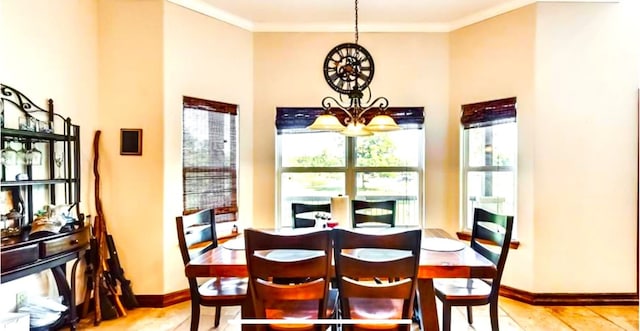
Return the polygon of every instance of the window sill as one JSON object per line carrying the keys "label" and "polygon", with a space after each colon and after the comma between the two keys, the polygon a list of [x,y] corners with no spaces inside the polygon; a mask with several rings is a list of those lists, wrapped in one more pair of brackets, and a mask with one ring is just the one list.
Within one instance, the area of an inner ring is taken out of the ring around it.
{"label": "window sill", "polygon": [[237,233],[227,233],[229,234],[224,234],[219,236],[218,238],[218,242],[219,244],[224,243],[224,242],[237,237],[241,234]]}
{"label": "window sill", "polygon": [[[460,232],[456,232],[456,234],[459,240],[470,241],[471,237],[471,233],[466,231],[458,231]],[[513,249],[518,249],[520,242],[516,240],[512,240],[510,243],[510,248]],[[487,241],[481,240],[480,241],[480,242],[490,244],[494,244],[492,243]]]}

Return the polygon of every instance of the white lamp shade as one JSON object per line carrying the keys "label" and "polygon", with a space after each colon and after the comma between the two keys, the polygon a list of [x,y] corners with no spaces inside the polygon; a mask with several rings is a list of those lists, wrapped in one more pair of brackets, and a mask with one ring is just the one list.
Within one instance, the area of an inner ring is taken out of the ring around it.
{"label": "white lamp shade", "polygon": [[335,131],[341,131],[345,129],[345,126],[341,124],[337,117],[329,114],[325,114],[318,116],[315,120],[311,125],[306,128],[309,129],[314,130]]}
{"label": "white lamp shade", "polygon": [[399,130],[401,129],[397,124],[393,118],[388,115],[376,115],[369,123],[366,127],[367,130],[375,132],[382,132]]}
{"label": "white lamp shade", "polygon": [[371,131],[367,130],[364,124],[360,123],[348,123],[347,128],[340,132],[342,134],[346,136],[354,137],[365,136],[369,136],[374,134]]}

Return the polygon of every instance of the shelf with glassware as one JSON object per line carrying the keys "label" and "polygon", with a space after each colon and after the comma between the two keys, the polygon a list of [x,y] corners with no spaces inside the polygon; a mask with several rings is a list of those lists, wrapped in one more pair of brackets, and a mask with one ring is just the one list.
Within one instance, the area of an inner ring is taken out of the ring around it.
{"label": "shelf with glassware", "polygon": [[22,234],[31,227],[33,221],[49,211],[54,206],[65,206],[68,212],[75,208],[76,221],[83,217],[79,212],[80,190],[80,148],[79,141],[80,133],[79,126],[72,124],[71,120],[53,112],[53,101],[49,98],[47,110],[39,107],[18,91],[5,85],[0,85],[1,135],[1,180],[2,190],[0,207],[2,238]]}

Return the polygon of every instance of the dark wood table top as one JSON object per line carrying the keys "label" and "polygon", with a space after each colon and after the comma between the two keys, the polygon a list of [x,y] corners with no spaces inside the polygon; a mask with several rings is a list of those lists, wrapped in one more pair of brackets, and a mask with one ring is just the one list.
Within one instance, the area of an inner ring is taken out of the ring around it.
{"label": "dark wood table top", "polygon": [[[496,272],[495,266],[488,260],[473,250],[466,244],[463,249],[455,251],[439,251],[422,249],[420,259],[419,278],[425,279],[438,278],[467,278],[471,277],[488,278],[493,277]],[[228,242],[191,260],[184,270],[187,277],[210,277],[214,276],[231,277],[248,277],[245,252],[239,242],[234,245]],[[442,229],[423,229],[423,241],[428,238],[441,238],[452,239],[452,236]],[[242,240],[241,237],[232,240]]]}

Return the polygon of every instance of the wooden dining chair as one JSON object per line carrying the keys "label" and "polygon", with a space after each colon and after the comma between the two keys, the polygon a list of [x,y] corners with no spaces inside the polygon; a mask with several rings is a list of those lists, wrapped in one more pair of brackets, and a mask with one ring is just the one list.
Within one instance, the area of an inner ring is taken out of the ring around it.
{"label": "wooden dining chair", "polygon": [[[247,298],[247,278],[223,277],[211,278],[199,285],[199,279],[188,277],[192,311],[190,331],[198,330],[200,315],[200,306],[206,306],[215,307],[215,317],[214,326],[218,327],[220,323],[221,311],[221,306],[232,306],[241,305]],[[185,267],[191,259],[218,246],[214,220],[214,213],[212,209],[206,209],[193,214],[175,217],[180,251]]]}
{"label": "wooden dining chair", "polygon": [[352,222],[354,228],[363,226],[363,224],[368,223],[372,225],[386,226],[395,227],[396,204],[396,200],[376,201],[372,201],[352,200]]}
{"label": "wooden dining chair", "polygon": [[[340,310],[342,319],[373,319],[378,320],[401,319],[411,320],[414,312],[413,307],[416,290],[422,231],[418,229],[406,230],[393,230],[377,233],[365,233],[347,229],[335,228],[334,233],[334,249],[335,269],[340,300]],[[383,323],[385,324],[363,324],[343,325],[345,330],[410,330],[412,324]],[[395,281],[380,283],[373,280],[387,277]]]}
{"label": "wooden dining chair", "polygon": [[300,214],[321,212],[330,213],[331,209],[330,204],[312,204],[296,203],[292,203],[292,217],[293,227],[295,228],[314,227],[316,224],[315,218],[308,218],[300,217]]}
{"label": "wooden dining chair", "polygon": [[498,323],[498,303],[500,283],[509,249],[513,226],[513,216],[498,215],[476,207],[474,211],[474,217],[470,247],[491,261],[496,265],[497,272],[495,277],[491,279],[434,279],[434,287],[436,295],[443,303],[443,331],[449,331],[451,326],[451,306],[466,306],[468,323],[473,325],[472,306],[490,304],[490,318],[493,331],[499,330]]}
{"label": "wooden dining chair", "polygon": [[[250,285],[250,293],[254,308],[255,318],[260,319],[325,319],[335,311],[335,299],[331,300],[329,296],[329,286],[331,274],[332,250],[331,231],[325,229],[293,234],[282,234],[258,230],[249,228],[245,230],[245,249]],[[323,326],[310,323],[296,324],[283,324],[275,320],[273,324],[257,326],[259,330],[324,330]],[[299,282],[284,284],[272,282],[276,278],[300,279],[306,277],[306,282]]]}

